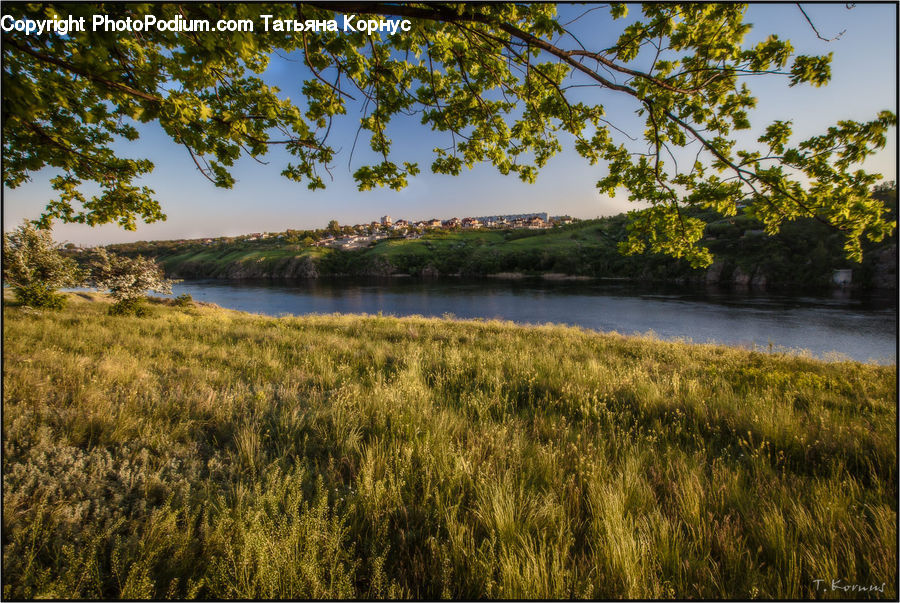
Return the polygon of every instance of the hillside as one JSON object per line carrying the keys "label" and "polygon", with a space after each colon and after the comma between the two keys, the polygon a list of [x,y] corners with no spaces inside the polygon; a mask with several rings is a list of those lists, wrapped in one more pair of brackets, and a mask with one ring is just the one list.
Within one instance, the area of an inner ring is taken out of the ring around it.
{"label": "hillside", "polygon": [[758,287],[830,287],[834,269],[853,268],[853,284],[860,289],[896,287],[896,233],[880,244],[868,243],[862,265],[845,260],[840,234],[810,219],[786,224],[777,236],[765,236],[759,223],[746,215],[724,218],[709,214],[704,217],[710,221],[704,241],[718,259],[708,270],[692,269],[687,263],[660,255],[623,256],[616,247],[627,235],[625,214],[543,230],[476,230],[430,231],[418,239],[393,238],[382,240],[365,249],[350,251],[317,247],[301,243],[289,243],[282,240],[240,241],[213,244],[161,242],[110,246],[115,252],[155,256],[170,275],[183,278],[312,278],[328,276],[405,274],[416,276],[458,275],[483,276],[501,273],[528,275],[552,274],[604,278],[636,278],[648,280],[747,285]]}

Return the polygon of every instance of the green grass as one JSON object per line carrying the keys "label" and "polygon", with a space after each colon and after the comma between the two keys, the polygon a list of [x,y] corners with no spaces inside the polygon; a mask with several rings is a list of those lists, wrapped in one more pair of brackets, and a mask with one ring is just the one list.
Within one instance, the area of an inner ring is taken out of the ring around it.
{"label": "green grass", "polygon": [[[42,313],[9,304],[4,308],[3,469],[3,595],[7,598],[299,598],[364,597],[704,598],[897,597],[897,387],[894,367],[820,361],[709,345],[671,343],[556,326],[522,327],[500,322],[334,315],[276,319],[193,304],[185,309],[157,301],[146,318],[108,316],[100,296],[74,294],[66,310]],[[886,587],[875,595],[814,590],[816,580]]]}
{"label": "green grass", "polygon": [[[192,276],[211,277],[224,276],[230,268],[238,268],[243,265],[252,266],[262,263],[277,273],[275,268],[281,260],[308,257],[318,259],[328,254],[331,250],[319,248],[300,248],[296,244],[291,246],[261,249],[212,249],[192,250],[163,257],[157,261],[169,272],[183,270],[188,267],[188,273]],[[199,270],[199,274],[193,273]]]}
{"label": "green grass", "polygon": [[276,249],[272,250],[205,250],[198,252],[192,252],[171,256],[166,258],[163,263],[168,264],[170,263],[174,265],[188,260],[192,261],[215,262],[225,265],[234,261],[240,261],[261,258],[277,258],[295,255],[295,252],[290,252],[285,250]]}
{"label": "green grass", "polygon": [[429,233],[417,239],[391,239],[379,241],[372,249],[372,253],[377,253],[389,258],[396,255],[414,253],[430,253],[435,250],[445,250],[458,249],[466,245],[479,246],[503,246],[505,238],[502,232],[490,231],[456,231],[448,232]]}
{"label": "green grass", "polygon": [[[277,262],[281,259],[308,256],[317,261],[325,260],[336,254],[343,258],[333,265],[319,263],[318,267],[323,274],[367,273],[384,261],[391,263],[400,272],[410,271],[416,273],[426,266],[440,267],[443,272],[455,273],[464,270],[486,273],[509,271],[494,262],[484,262],[485,257],[506,258],[508,263],[524,252],[541,253],[570,260],[568,266],[571,270],[578,262],[574,259],[583,249],[604,250],[615,254],[613,238],[599,236],[597,224],[592,221],[580,226],[571,226],[561,230],[525,230],[503,231],[487,230],[430,232],[418,239],[390,239],[377,241],[371,248],[364,248],[348,252],[336,252],[332,249],[265,242],[266,247],[254,247],[244,243],[238,247],[198,248],[161,255],[158,260],[169,272],[180,273],[186,269],[190,276],[222,276],[232,268],[263,262],[270,264],[272,276],[278,274]],[[538,266],[532,266],[526,271],[538,273],[549,271]],[[471,262],[465,260],[471,253],[475,254]],[[523,260],[529,266],[533,260]],[[517,265],[514,269],[523,269]]]}

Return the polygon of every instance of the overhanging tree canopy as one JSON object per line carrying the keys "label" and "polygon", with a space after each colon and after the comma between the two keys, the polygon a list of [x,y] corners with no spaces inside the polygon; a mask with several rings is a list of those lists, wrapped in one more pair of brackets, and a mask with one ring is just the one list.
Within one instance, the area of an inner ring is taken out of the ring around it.
{"label": "overhanging tree canopy", "polygon": [[[137,138],[134,122],[157,121],[217,186],[230,187],[234,181],[229,169],[241,156],[262,157],[272,145],[281,145],[295,158],[281,173],[316,190],[335,155],[328,138],[332,118],[366,99],[360,124],[380,162],[359,167],[354,176],[361,190],[383,185],[401,189],[420,167],[390,145],[391,120],[399,115],[417,114],[425,127],[447,134],[447,146],[435,148],[431,170],[453,175],[484,160],[529,182],[560,148],[559,132],[573,135],[577,152],[590,162],[608,163],[609,175],[597,182],[602,192],[624,187],[632,200],[649,201],[650,209],[635,213],[626,251],[656,250],[706,266],[712,257],[699,243],[705,224],[681,211],[688,206],[710,207],[730,216],[742,203],[774,233],[784,221],[811,216],[845,232],[847,256],[859,260],[863,237],[878,241],[895,226],[885,219],[883,205],[868,194],[879,176],[855,169],[869,154],[883,147],[897,116],[886,110],[866,124],[843,120],[820,135],[790,146],[790,121],[767,124],[756,149],[738,149],[733,132],[750,127],[747,111],[756,101],[741,79],[753,75],[782,76],[790,84],[824,85],[829,79],[829,57],[794,55],[791,44],[774,36],[752,47],[743,46],[745,6],[734,4],[643,4],[641,17],[612,38],[580,39],[569,33],[552,5],[347,2],[287,4],[114,4],[7,5],[3,9],[16,18],[86,17],[104,13],[112,19],[140,18],[149,12],[161,19],[249,19],[260,25],[260,15],[300,22],[336,19],[409,18],[411,31],[393,35],[347,31],[268,31],[209,33],[159,31],[83,32],[26,36],[19,32],[2,33],[4,185],[16,187],[46,165],[62,171],[51,183],[60,196],[49,203],[40,219],[97,224],[115,222],[133,230],[138,217],[148,222],[165,218],[151,190],[136,181],[154,167],[148,160],[118,158],[109,146],[116,137]],[[260,77],[274,52],[297,52],[311,74],[303,83],[304,107],[289,102]],[[602,106],[613,95],[629,98],[646,127],[641,141],[624,140]],[[613,20],[626,15],[625,4],[601,5]],[[87,198],[79,187],[88,180],[100,184],[101,193]]]}

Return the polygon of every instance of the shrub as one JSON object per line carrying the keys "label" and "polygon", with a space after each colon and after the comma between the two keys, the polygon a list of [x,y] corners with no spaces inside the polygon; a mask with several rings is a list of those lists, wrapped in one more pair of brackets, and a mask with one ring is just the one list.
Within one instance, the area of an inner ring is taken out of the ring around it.
{"label": "shrub", "polygon": [[142,315],[147,312],[139,304],[148,290],[160,293],[171,293],[171,286],[175,281],[165,278],[161,267],[154,260],[141,257],[131,258],[116,255],[103,248],[97,248],[90,264],[90,280],[96,288],[108,291],[117,303],[109,310],[113,314],[131,314]]}
{"label": "shrub", "polygon": [[123,316],[132,315],[140,317],[147,315],[148,311],[146,307],[143,303],[143,297],[133,297],[131,298],[121,299],[115,302],[108,310],[108,315],[119,316]]}
{"label": "shrub", "polygon": [[60,293],[56,293],[51,289],[39,283],[35,283],[27,286],[13,288],[17,299],[22,305],[29,306],[35,308],[41,308],[58,310],[64,308],[67,300],[66,296]]}
{"label": "shrub", "polygon": [[191,295],[187,293],[175,297],[174,301],[174,305],[178,307],[190,307],[193,303],[193,299]]}
{"label": "shrub", "polygon": [[74,260],[62,256],[59,252],[59,245],[54,242],[50,230],[38,229],[28,222],[24,222],[19,228],[8,234],[3,234],[3,274],[6,284],[10,285],[20,303],[27,306],[56,309],[62,308],[66,297],[55,292],[58,288],[77,285],[80,280],[80,272]]}

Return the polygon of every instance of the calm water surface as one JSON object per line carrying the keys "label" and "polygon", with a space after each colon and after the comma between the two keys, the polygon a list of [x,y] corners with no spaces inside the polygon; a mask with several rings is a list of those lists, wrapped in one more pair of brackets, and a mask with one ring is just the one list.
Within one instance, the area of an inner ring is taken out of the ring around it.
{"label": "calm water surface", "polygon": [[424,280],[395,278],[366,280],[254,281],[184,281],[173,286],[174,295],[190,293],[195,300],[215,303],[223,307],[268,315],[350,313],[438,316],[451,314],[459,318],[498,318],[524,324],[558,323],[626,334],[653,332],[657,337],[729,344],[766,349],[807,351],[820,358],[847,357],[858,361],[888,364],[896,361],[897,331],[897,296],[888,295],[859,297],[842,291],[815,297],[666,286],[649,288],[613,282],[571,282],[471,280]]}

